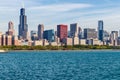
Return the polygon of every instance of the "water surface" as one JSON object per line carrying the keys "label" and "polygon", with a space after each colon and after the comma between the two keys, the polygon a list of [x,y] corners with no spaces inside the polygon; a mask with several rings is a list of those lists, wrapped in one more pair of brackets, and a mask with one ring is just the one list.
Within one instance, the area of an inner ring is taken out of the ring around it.
{"label": "water surface", "polygon": [[5,54],[0,54],[0,80],[120,80],[120,51],[23,51],[21,52],[9,52]]}

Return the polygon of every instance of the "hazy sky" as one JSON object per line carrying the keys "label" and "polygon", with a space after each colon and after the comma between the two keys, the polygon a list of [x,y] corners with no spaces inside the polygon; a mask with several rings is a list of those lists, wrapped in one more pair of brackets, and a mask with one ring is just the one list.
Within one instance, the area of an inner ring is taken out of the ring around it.
{"label": "hazy sky", "polygon": [[67,24],[69,25],[71,23],[79,23],[79,26],[81,26],[81,28],[86,28],[88,27],[97,29],[97,24],[98,20],[104,20],[104,24],[105,24],[104,28],[109,31],[112,30],[116,30],[120,29],[120,0],[0,0],[0,31],[6,31],[8,28],[8,22],[11,21],[14,23],[14,26],[16,30],[17,33],[18,29],[20,8],[23,6],[24,6],[26,10],[26,14],[28,19],[29,30],[37,30],[38,23],[39,24],[43,24],[45,25],[45,29],[56,29],[56,25],[59,24]]}

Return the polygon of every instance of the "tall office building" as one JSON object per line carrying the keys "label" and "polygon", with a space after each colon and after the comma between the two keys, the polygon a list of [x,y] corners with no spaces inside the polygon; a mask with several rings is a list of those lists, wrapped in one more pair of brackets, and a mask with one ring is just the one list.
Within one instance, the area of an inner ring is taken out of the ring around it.
{"label": "tall office building", "polygon": [[24,40],[28,40],[28,30],[27,17],[25,14],[25,9],[23,8],[21,8],[20,13],[20,18],[19,31],[19,38]]}
{"label": "tall office building", "polygon": [[82,32],[82,28],[80,27],[78,27],[78,35],[79,39],[82,39],[83,37]]}
{"label": "tall office building", "polygon": [[102,41],[103,41],[103,37],[104,29],[103,31],[104,25],[104,24],[102,20],[101,20],[99,21],[98,22],[98,39]]}
{"label": "tall office building", "polygon": [[79,36],[78,35],[78,24],[76,23],[72,24],[70,24],[70,31],[71,37]]}
{"label": "tall office building", "polygon": [[60,42],[66,43],[66,42],[68,35],[68,26],[66,25],[57,25],[57,35],[60,39]]}
{"label": "tall office building", "polygon": [[112,31],[110,35],[110,41],[112,45],[117,46],[118,44],[118,31]]}
{"label": "tall office building", "polygon": [[97,38],[97,31],[94,29],[89,28],[85,28],[84,31],[84,38],[87,39],[92,39],[90,38],[94,39]]}
{"label": "tall office building", "polygon": [[108,41],[110,39],[110,35],[109,32],[108,32],[104,30],[103,40],[106,41]]}
{"label": "tall office building", "polygon": [[54,42],[55,40],[55,34],[54,30],[47,30],[45,31],[44,32],[44,39],[48,40],[48,42]]}
{"label": "tall office building", "polygon": [[44,25],[43,24],[39,24],[38,27],[38,37],[39,41],[41,39],[43,39],[44,27]]}
{"label": "tall office building", "polygon": [[32,41],[37,40],[38,40],[38,38],[37,31],[33,31],[32,29],[31,34],[31,40],[34,40]]}
{"label": "tall office building", "polygon": [[11,35],[11,36],[15,35],[14,25],[13,22],[10,21],[8,24],[8,31],[6,33],[7,35]]}

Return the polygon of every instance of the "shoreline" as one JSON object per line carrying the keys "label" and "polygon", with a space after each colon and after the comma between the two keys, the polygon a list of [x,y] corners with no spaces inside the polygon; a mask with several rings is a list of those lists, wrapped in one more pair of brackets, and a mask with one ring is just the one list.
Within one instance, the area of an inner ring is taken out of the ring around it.
{"label": "shoreline", "polygon": [[88,46],[80,45],[77,45],[73,46],[0,46],[0,50],[4,50],[1,52],[9,52],[18,51],[16,52],[20,51],[22,52],[25,51],[57,51],[55,52],[60,51],[120,51],[120,46]]}
{"label": "shoreline", "polygon": [[34,52],[40,51],[38,52],[43,51],[52,51],[50,52],[55,51],[57,52],[62,51],[120,51],[120,49],[95,49],[97,50],[91,49],[86,50],[88,49],[84,50],[7,50],[7,52],[23,52],[36,51]]}

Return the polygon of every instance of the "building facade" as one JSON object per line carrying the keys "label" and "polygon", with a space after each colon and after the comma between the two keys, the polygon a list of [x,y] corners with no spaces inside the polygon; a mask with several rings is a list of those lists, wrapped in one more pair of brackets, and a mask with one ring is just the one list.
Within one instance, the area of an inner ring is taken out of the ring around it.
{"label": "building facade", "polygon": [[77,23],[73,23],[75,24],[70,24],[70,31],[71,37],[79,36],[78,35],[78,27]]}
{"label": "building facade", "polygon": [[66,42],[68,35],[68,26],[66,25],[57,25],[57,35],[60,39],[60,42],[65,43],[66,43]]}
{"label": "building facade", "polygon": [[32,29],[31,34],[31,39],[32,41],[37,40],[38,40],[38,38],[37,31],[33,31]]}
{"label": "building facade", "polygon": [[55,34],[54,30],[48,30],[44,31],[44,32],[43,36],[44,34],[44,39],[48,40],[48,42],[54,42],[55,40]]}
{"label": "building facade", "polygon": [[93,38],[93,39],[97,38],[97,31],[94,29],[89,28],[85,28],[84,31],[84,39],[89,39]]}
{"label": "building facade", "polygon": [[19,33],[19,39],[27,40],[28,38],[28,30],[27,17],[25,14],[25,9],[23,8],[21,8],[20,13],[20,18],[19,31],[18,29]]}
{"label": "building facade", "polygon": [[82,32],[82,28],[80,27],[78,27],[78,35],[79,39],[82,39],[83,37]]}
{"label": "building facade", "polygon": [[112,31],[110,35],[110,42],[113,46],[117,46],[118,44],[118,31]]}
{"label": "building facade", "polygon": [[43,24],[39,24],[38,27],[38,38],[39,40],[43,39],[44,27],[44,25]]}
{"label": "building facade", "polygon": [[10,21],[8,24],[8,31],[5,33],[8,35],[14,36],[15,34],[14,26],[13,22]]}
{"label": "building facade", "polygon": [[101,20],[99,21],[98,22],[98,39],[102,41],[103,41],[103,37],[104,29],[103,31],[104,25],[104,24],[102,20]]}
{"label": "building facade", "polygon": [[9,46],[13,45],[13,37],[11,35],[7,35],[6,38],[6,45]]}

